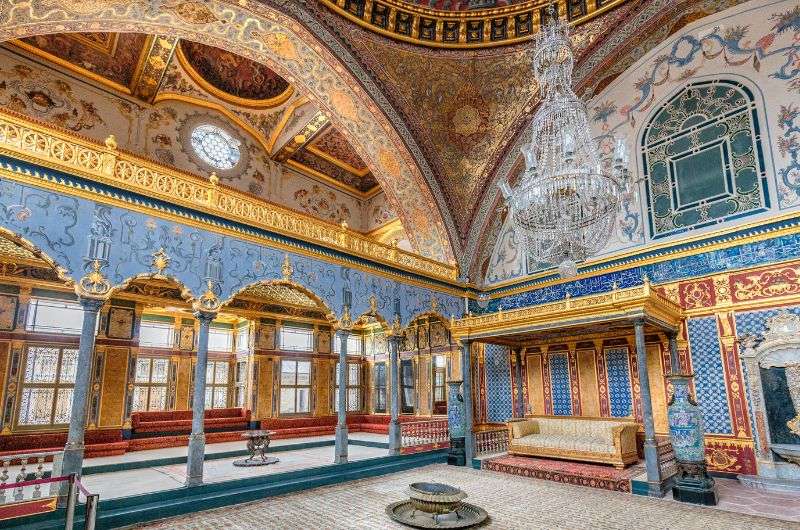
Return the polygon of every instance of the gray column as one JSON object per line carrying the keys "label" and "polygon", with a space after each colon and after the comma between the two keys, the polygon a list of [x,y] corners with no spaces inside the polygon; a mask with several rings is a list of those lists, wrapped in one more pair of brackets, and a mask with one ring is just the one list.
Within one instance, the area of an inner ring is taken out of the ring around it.
{"label": "gray column", "polygon": [[215,312],[198,311],[194,313],[199,322],[199,328],[192,403],[192,432],[189,437],[186,479],[185,486],[195,486],[203,483],[203,470],[205,445],[204,424],[206,377],[208,358],[208,343],[210,322],[217,316]]}
{"label": "gray column", "polygon": [[55,471],[55,475],[81,474],[84,452],[84,437],[86,425],[87,407],[90,379],[92,372],[92,360],[95,344],[95,333],[99,311],[105,300],[80,297],[79,301],[84,310],[82,329],[80,337],[75,380],[71,410],[69,431],[61,462],[60,471]]}
{"label": "gray column", "polygon": [[678,353],[677,340],[677,331],[672,332],[668,333],[669,345],[670,352],[671,372],[673,374],[679,374],[683,371],[681,366]]}
{"label": "gray column", "polygon": [[339,331],[340,340],[339,367],[338,371],[339,383],[337,398],[338,410],[338,421],[335,430],[335,459],[334,463],[341,464],[348,462],[348,430],[346,421],[347,415],[346,389],[347,377],[347,341],[349,334],[349,330],[340,330]]}
{"label": "gray column", "polygon": [[401,447],[401,428],[399,420],[399,348],[402,337],[397,335],[392,335],[389,339],[390,389],[391,393],[390,398],[390,411],[391,417],[389,425],[389,455],[399,455]]}
{"label": "gray column", "polygon": [[475,454],[474,447],[474,436],[473,429],[474,425],[471,366],[471,345],[472,341],[466,339],[462,339],[462,368],[463,390],[463,399],[465,410],[464,418],[465,430],[465,453],[467,466],[471,466]]}
{"label": "gray column", "polygon": [[649,381],[649,375],[647,369],[647,361],[644,328],[644,319],[636,319],[634,322],[636,350],[640,387],[640,396],[642,408],[645,435],[644,446],[644,454],[650,496],[662,496],[660,483],[661,479],[655,435],[653,413]]}
{"label": "gray column", "polygon": [[522,348],[515,349],[515,376],[517,383],[517,408],[516,415],[519,417],[525,417],[525,408],[522,375]]}

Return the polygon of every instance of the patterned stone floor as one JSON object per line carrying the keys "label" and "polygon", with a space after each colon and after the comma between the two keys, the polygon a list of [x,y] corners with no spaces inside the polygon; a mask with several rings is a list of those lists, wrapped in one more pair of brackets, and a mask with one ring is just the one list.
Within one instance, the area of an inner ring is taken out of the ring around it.
{"label": "patterned stone floor", "polygon": [[433,465],[396,474],[351,482],[193,514],[142,526],[146,528],[191,530],[220,529],[373,529],[406,528],[391,521],[384,512],[386,504],[407,497],[406,486],[415,481],[441,481],[460,487],[469,494],[468,501],[484,507],[490,513],[490,520],[485,527],[507,530],[526,529],[596,529],[601,530],[643,528],[650,530],[703,529],[799,529],[798,524],[626,494],[478,470],[441,465]]}

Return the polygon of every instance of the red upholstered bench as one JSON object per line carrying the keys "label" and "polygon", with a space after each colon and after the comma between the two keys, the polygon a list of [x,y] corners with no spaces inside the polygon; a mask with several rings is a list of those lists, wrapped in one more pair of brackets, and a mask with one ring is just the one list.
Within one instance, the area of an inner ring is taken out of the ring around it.
{"label": "red upholstered bench", "polygon": [[[317,417],[281,418],[270,418],[261,421],[261,428],[273,431],[277,433],[271,438],[276,439],[294,438],[308,436],[317,436],[334,434],[337,421],[336,415]],[[388,434],[390,415],[378,415],[348,414],[347,421],[349,432],[365,432],[379,434]],[[429,418],[401,415],[399,419],[401,423],[412,421],[421,421]]]}
{"label": "red upholstered bench", "polygon": [[[37,452],[45,452],[62,451],[66,442],[67,432],[54,432],[30,434],[20,434],[0,435],[0,456]],[[128,442],[123,440],[121,430],[117,429],[86,430],[85,437],[85,457],[89,458],[94,457],[120,455],[125,453],[128,447]]]}
{"label": "red upholstered bench", "polygon": [[[177,411],[164,411],[136,412],[131,415],[131,431],[134,438],[164,435],[187,434],[191,432],[193,414],[191,410],[179,410]],[[248,428],[251,415],[250,410],[240,408],[206,409],[204,419],[204,430],[208,432],[219,432],[244,430]]]}

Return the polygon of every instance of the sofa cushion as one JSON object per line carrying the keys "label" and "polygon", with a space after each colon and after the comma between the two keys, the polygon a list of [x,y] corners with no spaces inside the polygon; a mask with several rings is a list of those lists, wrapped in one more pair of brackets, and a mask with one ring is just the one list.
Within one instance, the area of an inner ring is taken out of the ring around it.
{"label": "sofa cushion", "polygon": [[521,438],[533,434],[539,434],[539,430],[538,423],[533,420],[525,420],[523,421],[513,422],[511,426],[512,428],[512,439]]}
{"label": "sofa cushion", "polygon": [[533,434],[514,440],[514,444],[525,446],[572,451],[603,453],[613,452],[614,448],[612,443],[607,442],[603,440],[593,438],[575,437],[570,435],[538,434]]}

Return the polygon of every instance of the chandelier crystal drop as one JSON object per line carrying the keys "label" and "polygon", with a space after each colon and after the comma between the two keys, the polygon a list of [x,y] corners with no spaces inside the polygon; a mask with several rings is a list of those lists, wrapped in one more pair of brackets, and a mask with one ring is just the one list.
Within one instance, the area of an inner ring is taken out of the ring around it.
{"label": "chandelier crystal drop", "polygon": [[624,139],[617,139],[611,160],[601,158],[589,125],[586,106],[571,89],[574,59],[567,25],[552,14],[536,36],[533,59],[533,72],[539,86],[541,101],[529,129],[530,141],[520,149],[525,159],[525,169],[517,185],[512,189],[507,182],[501,182],[500,187],[509,207],[516,231],[524,243],[528,256],[538,263],[557,265],[562,278],[577,275],[577,263],[599,252],[608,242],[622,204],[635,199],[635,184],[627,171],[628,155]]}

